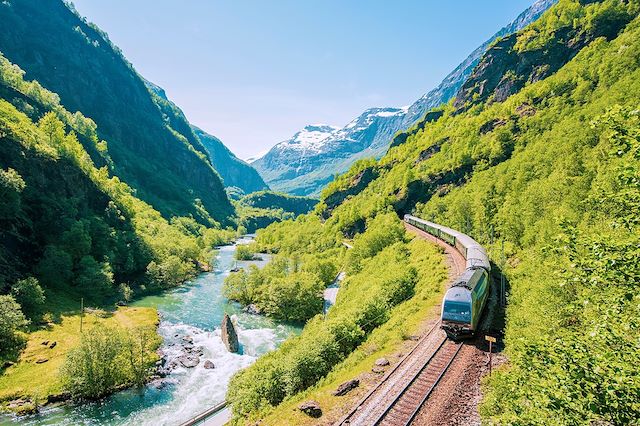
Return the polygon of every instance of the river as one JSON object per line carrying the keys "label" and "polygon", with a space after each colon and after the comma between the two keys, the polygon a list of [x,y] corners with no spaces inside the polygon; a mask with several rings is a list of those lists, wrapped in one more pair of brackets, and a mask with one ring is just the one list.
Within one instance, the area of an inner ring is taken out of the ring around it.
{"label": "river", "polygon": [[[213,272],[201,274],[197,279],[176,289],[157,296],[149,296],[135,302],[133,306],[152,306],[157,308],[161,318],[159,333],[164,339],[162,349],[170,361],[181,353],[183,337],[192,336],[194,347],[203,346],[204,352],[198,367],[187,369],[181,367],[174,369],[162,386],[148,385],[142,389],[131,389],[117,393],[99,402],[42,409],[41,414],[27,418],[0,417],[0,425],[177,425],[223,401],[229,380],[234,373],[252,363],[261,355],[275,348],[293,333],[299,333],[299,328],[279,323],[264,317],[244,313],[238,305],[225,299],[222,293],[224,279],[235,264],[234,258],[235,246],[223,246],[218,251],[213,263]],[[235,320],[242,349],[242,355],[228,353],[220,338],[220,325],[225,312]],[[204,369],[204,360],[210,360],[215,364],[215,369]],[[248,239],[244,238],[237,243],[247,243]]]}

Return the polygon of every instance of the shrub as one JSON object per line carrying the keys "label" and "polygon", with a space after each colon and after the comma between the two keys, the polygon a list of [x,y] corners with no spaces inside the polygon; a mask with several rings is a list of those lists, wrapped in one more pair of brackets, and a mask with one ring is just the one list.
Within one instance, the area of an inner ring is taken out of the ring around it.
{"label": "shrub", "polygon": [[95,399],[111,393],[120,386],[133,384],[142,385],[149,376],[155,358],[152,352],[154,345],[155,334],[153,330],[137,329],[131,331],[120,328],[104,326],[95,326],[83,334],[79,345],[68,353],[61,371],[61,376],[64,388],[75,398]]}

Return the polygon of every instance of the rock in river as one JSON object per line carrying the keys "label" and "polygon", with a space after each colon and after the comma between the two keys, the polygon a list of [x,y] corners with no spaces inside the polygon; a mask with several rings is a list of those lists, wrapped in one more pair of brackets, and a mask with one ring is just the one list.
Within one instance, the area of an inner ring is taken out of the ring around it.
{"label": "rock in river", "polygon": [[204,368],[207,369],[214,369],[215,367],[214,363],[210,360],[206,360],[204,364]]}
{"label": "rock in river", "polygon": [[190,355],[182,355],[177,358],[177,359],[182,366],[186,368],[192,368],[198,365],[199,363],[199,358],[198,356]]}
{"label": "rock in river", "polygon": [[234,325],[229,316],[225,313],[222,323],[221,330],[221,337],[223,341],[229,352],[235,353],[239,353],[239,343],[236,331]]}

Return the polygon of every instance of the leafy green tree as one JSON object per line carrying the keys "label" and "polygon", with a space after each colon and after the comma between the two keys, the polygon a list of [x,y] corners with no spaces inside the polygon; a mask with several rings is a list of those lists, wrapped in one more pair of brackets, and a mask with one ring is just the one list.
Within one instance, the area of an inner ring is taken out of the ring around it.
{"label": "leafy green tree", "polygon": [[113,288],[113,274],[110,265],[105,262],[98,262],[91,256],[82,256],[78,264],[77,273],[74,282],[76,286],[86,295],[95,295],[99,298],[103,298],[111,292]]}
{"label": "leafy green tree", "polygon": [[33,277],[29,277],[25,279],[17,281],[11,288],[11,293],[15,300],[20,304],[22,312],[26,315],[27,318],[34,319],[41,311],[45,303],[45,295],[43,289],[41,288],[37,279]]}
{"label": "leafy green tree", "polygon": [[124,360],[122,356],[126,340],[121,329],[102,326],[97,326],[90,329],[83,334],[79,345],[68,353],[64,364],[61,370],[61,377],[65,387],[75,398],[84,398],[95,399],[105,395],[114,390],[117,385],[122,384],[126,381],[126,374],[123,366]]}
{"label": "leafy green tree", "polygon": [[53,245],[48,245],[45,250],[42,258],[36,267],[37,274],[40,281],[46,286],[52,288],[62,288],[65,286],[70,285],[73,277],[73,261],[72,256],[60,247]]}
{"label": "leafy green tree", "polygon": [[253,260],[255,256],[255,254],[251,248],[247,245],[238,245],[234,256],[237,260]]}
{"label": "leafy green tree", "polygon": [[0,295],[0,356],[9,356],[22,346],[24,340],[19,332],[24,330],[29,323],[21,310],[19,305],[11,295]]}
{"label": "leafy green tree", "polygon": [[123,301],[126,303],[130,302],[133,298],[134,294],[134,292],[129,285],[125,283],[121,283],[119,286],[119,291],[122,302]]}
{"label": "leafy green tree", "polygon": [[20,174],[13,169],[10,168],[6,170],[0,169],[0,199],[3,200],[0,204],[0,220],[10,218],[16,215],[21,205],[21,198],[20,194],[24,190],[26,185]]}

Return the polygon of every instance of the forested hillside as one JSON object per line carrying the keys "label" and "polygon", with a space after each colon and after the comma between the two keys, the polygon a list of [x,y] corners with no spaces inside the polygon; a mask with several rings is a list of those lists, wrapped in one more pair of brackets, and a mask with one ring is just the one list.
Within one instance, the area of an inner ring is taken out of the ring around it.
{"label": "forested hillside", "polygon": [[222,177],[225,187],[239,188],[245,194],[268,189],[268,187],[256,170],[251,166],[242,160],[236,157],[219,139],[192,125],[193,131],[203,144],[213,166]]}
{"label": "forested hillside", "polygon": [[[346,282],[345,289],[353,297],[362,297],[361,309],[380,309],[395,319],[393,307],[419,290],[409,273],[415,251],[404,261],[396,245],[404,239],[393,224],[392,214],[414,213],[468,233],[488,248],[493,261],[501,264],[503,242],[506,261],[501,267],[510,285],[504,341],[509,362],[487,381],[481,412],[487,424],[628,424],[640,418],[638,368],[640,364],[638,290],[640,279],[638,213],[640,206],[640,122],[638,117],[640,82],[640,1],[594,1],[562,0],[528,28],[494,43],[457,96],[458,100],[443,106],[437,119],[416,124],[380,161],[362,161],[325,189],[315,214],[269,227],[258,235],[258,243],[293,257],[295,252],[332,261],[339,269],[348,257],[354,283]],[[361,318],[377,318],[376,314],[359,311],[342,318],[337,313],[323,321],[319,316],[310,321],[303,334],[234,378],[228,395],[240,422],[247,418],[265,418],[268,425],[291,415],[291,404],[276,409],[282,401],[306,389],[306,395],[319,393],[331,368],[366,340],[369,330]],[[366,289],[355,284],[361,274],[381,269],[369,279],[382,281]],[[354,237],[354,249],[342,255],[337,240]],[[346,309],[352,305],[345,299],[339,299],[336,308]],[[294,235],[315,244],[292,241]],[[370,306],[368,297],[380,298]]]}
{"label": "forested hillside", "polygon": [[238,216],[239,225],[245,228],[247,232],[252,233],[259,229],[266,227],[272,223],[295,218],[300,215],[308,213],[316,206],[319,200],[308,197],[295,196],[269,191],[257,191],[242,197],[235,203]]}
{"label": "forested hillside", "polygon": [[38,2],[26,0],[9,0],[0,3],[0,20],[4,24],[0,35],[0,52],[25,71],[27,80],[36,79],[46,88],[59,95],[61,104],[70,111],[79,111],[98,125],[98,137],[108,141],[115,173],[135,189],[138,197],[149,203],[166,217],[191,215],[202,223],[209,224],[209,216],[218,222],[227,223],[234,210],[225,193],[221,180],[209,161],[206,150],[194,134],[181,112],[149,90],[144,81],[102,31],[82,19],[61,0]]}
{"label": "forested hillside", "polygon": [[67,308],[66,301],[84,298],[87,304],[99,305],[129,300],[136,294],[180,284],[197,273],[197,262],[208,262],[211,248],[233,237],[235,232],[203,227],[192,218],[175,217],[169,222],[150,206],[136,197],[134,191],[110,171],[111,158],[108,144],[98,138],[99,130],[94,122],[79,113],[72,114],[61,105],[59,97],[34,81],[28,82],[23,79],[24,72],[0,55],[0,290],[3,305],[0,321],[0,360],[14,359],[24,340],[23,332],[31,319],[35,325],[45,316],[50,320]]}

